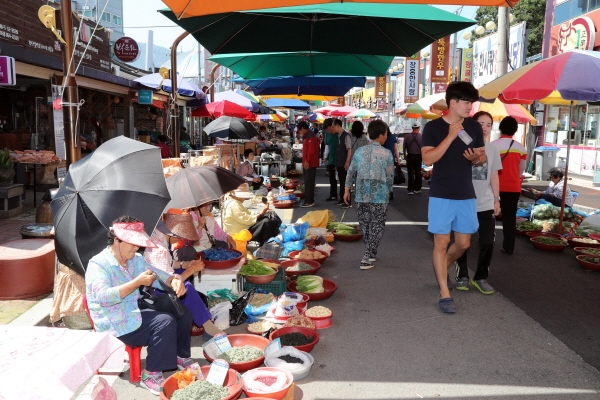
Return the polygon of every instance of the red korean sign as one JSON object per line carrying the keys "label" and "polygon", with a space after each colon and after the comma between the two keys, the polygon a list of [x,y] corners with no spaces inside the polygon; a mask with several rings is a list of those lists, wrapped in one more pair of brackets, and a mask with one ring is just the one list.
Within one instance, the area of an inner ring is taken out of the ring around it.
{"label": "red korean sign", "polygon": [[134,39],[127,37],[123,37],[118,39],[115,43],[113,48],[115,56],[120,60],[126,62],[131,62],[136,61],[140,54],[138,43]]}
{"label": "red korean sign", "polygon": [[431,59],[431,76],[430,81],[433,83],[448,83],[448,73],[450,53],[450,36],[441,38],[432,44]]}

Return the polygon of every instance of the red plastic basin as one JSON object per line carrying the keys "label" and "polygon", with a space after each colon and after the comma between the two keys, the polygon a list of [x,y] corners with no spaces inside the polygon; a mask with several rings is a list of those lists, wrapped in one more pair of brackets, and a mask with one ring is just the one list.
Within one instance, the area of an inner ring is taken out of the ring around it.
{"label": "red plastic basin", "polygon": [[[251,334],[233,334],[228,336],[229,341],[233,347],[241,347],[248,345],[256,347],[260,349],[264,352],[264,350],[270,341],[263,337]],[[247,362],[239,363],[229,363],[231,368],[240,372],[244,372],[262,365],[264,361],[264,356]],[[204,351],[203,353],[206,360],[212,363],[213,359],[208,356]]]}
{"label": "red plastic basin", "polygon": [[306,345],[294,346],[296,349],[310,353],[318,342],[320,337],[318,333],[314,330],[307,328],[296,326],[291,327],[283,327],[278,329],[270,334],[270,339],[275,340],[283,335],[292,333],[296,332],[305,335],[305,336],[313,338],[312,342]]}
{"label": "red plastic basin", "polygon": [[[242,391],[243,384],[242,377],[239,372],[231,368],[229,370],[223,386],[227,387],[230,395],[221,400],[233,400],[238,398]],[[170,399],[172,395],[178,388],[178,384],[177,379],[173,376],[169,376],[161,386],[163,389],[159,396],[159,400],[165,400]],[[208,375],[211,366],[202,366],[201,370],[204,377]]]}

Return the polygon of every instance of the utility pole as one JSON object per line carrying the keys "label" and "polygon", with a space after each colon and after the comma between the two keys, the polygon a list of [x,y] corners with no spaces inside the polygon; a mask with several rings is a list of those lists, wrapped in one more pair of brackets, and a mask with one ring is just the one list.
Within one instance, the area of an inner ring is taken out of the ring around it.
{"label": "utility pole", "polygon": [[171,48],[171,75],[172,91],[171,95],[172,99],[171,108],[171,113],[173,132],[173,151],[172,153],[174,158],[179,158],[180,154],[180,131],[179,108],[177,102],[177,93],[178,89],[177,84],[177,48],[180,42],[188,36],[189,32],[186,31],[176,38]]}
{"label": "utility pole", "polygon": [[509,11],[508,7],[498,7],[498,42],[497,63],[496,67],[497,71],[497,77],[502,76],[507,73],[508,60],[509,26]]}
{"label": "utility pole", "polygon": [[61,0],[61,20],[63,37],[66,42],[62,56],[63,66],[63,83],[64,91],[62,95],[62,101],[66,106],[64,110],[64,137],[66,152],[66,162],[67,168],[73,163],[77,161],[81,158],[81,150],[79,144],[77,128],[78,102],[78,93],[74,67],[76,60],[71,61],[71,57],[73,53],[76,41],[73,35],[72,8],[70,0]]}

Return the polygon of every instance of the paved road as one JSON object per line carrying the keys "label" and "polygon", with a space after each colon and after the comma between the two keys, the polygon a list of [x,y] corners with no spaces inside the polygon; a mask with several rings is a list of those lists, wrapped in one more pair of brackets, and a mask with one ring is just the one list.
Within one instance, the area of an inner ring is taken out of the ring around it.
{"label": "paved road", "polygon": [[[366,272],[358,268],[363,249],[362,243],[335,243],[336,251],[324,264],[321,275],[336,281],[340,288],[332,298],[319,303],[334,310],[333,327],[320,331],[321,340],[312,353],[316,361],[310,376],[296,385],[295,399],[337,400],[446,398],[465,399],[600,399],[600,349],[598,337],[599,318],[598,314],[600,274],[585,271],[578,266],[571,249],[555,254],[538,251],[519,237],[514,256],[506,256],[496,248],[489,282],[499,291],[490,297],[472,291],[453,293],[458,310],[455,315],[444,315],[437,308],[438,292],[431,265],[432,236],[426,231],[428,189],[415,196],[405,195],[405,188],[395,188],[396,200],[389,206],[388,223],[375,268]],[[114,384],[120,399],[154,399],[146,390],[128,384],[128,370]],[[328,192],[323,171],[319,171],[317,203],[324,208]],[[202,338],[193,338],[193,357],[201,357]],[[345,221],[356,221],[355,208],[346,213]],[[308,210],[294,209],[293,221]],[[243,333],[244,326],[231,328],[230,333]],[[475,251],[468,261],[474,262]]]}

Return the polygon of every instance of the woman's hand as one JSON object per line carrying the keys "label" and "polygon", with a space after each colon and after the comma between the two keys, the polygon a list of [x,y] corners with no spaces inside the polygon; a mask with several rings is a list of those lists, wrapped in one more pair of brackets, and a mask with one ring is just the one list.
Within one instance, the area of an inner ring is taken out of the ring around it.
{"label": "woman's hand", "polygon": [[153,271],[147,270],[139,275],[135,280],[137,284],[137,286],[151,286],[155,279],[155,275]]}
{"label": "woman's hand", "polygon": [[176,292],[177,297],[180,297],[186,293],[186,289],[183,281],[179,279],[171,279],[171,285],[172,289]]}
{"label": "woman's hand", "polygon": [[227,235],[227,239],[226,240],[230,247],[231,248],[235,249],[236,247],[236,243],[234,239],[229,235]]}
{"label": "woman's hand", "polygon": [[196,261],[192,261],[191,264],[187,266],[186,271],[188,271],[192,273],[200,272],[200,273],[204,271],[205,267],[205,266],[202,260],[194,260]]}

